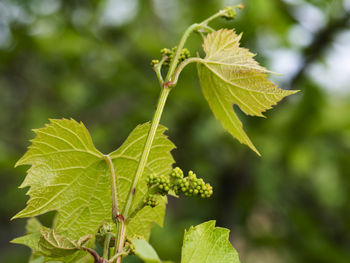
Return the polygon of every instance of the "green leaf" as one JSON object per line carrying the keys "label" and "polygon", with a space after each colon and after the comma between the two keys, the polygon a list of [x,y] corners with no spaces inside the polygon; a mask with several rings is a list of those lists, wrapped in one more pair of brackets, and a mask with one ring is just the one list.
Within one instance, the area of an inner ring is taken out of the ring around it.
{"label": "green leaf", "polygon": [[[141,155],[145,145],[147,136],[150,129],[150,124],[146,123],[136,127],[128,137],[121,147],[117,150],[110,154],[110,156],[116,169],[117,179],[118,206],[121,211],[124,211],[127,198],[130,193],[133,182]],[[131,205],[131,212],[142,199],[148,188],[147,187],[146,179],[149,174],[166,175],[171,173],[174,160],[170,152],[175,147],[171,141],[163,134],[167,129],[163,126],[159,126],[157,131],[150,151],[145,170],[135,190],[135,196]],[[154,222],[162,226],[165,211],[166,197],[164,201],[154,208],[147,206],[140,211],[130,222],[128,228],[128,236],[140,235],[148,239],[151,227]]]}
{"label": "green leaf", "polygon": [[73,239],[77,239],[86,234],[94,234],[102,222],[110,219],[111,207],[110,181],[106,164],[102,159],[102,155],[94,146],[91,138],[84,125],[73,120],[61,119],[63,120],[50,120],[51,123],[43,128],[34,130],[36,134],[35,139],[31,140],[32,144],[25,155],[17,162],[16,166],[27,164],[31,166],[24,181],[20,187],[31,186],[27,193],[30,197],[26,207],[13,218],[36,216],[54,210],[58,211],[55,228],[57,232]]}
{"label": "green leaf", "polygon": [[[59,211],[53,227],[57,233],[73,240],[77,240],[82,236],[96,233],[100,225],[107,222],[111,222],[111,191],[109,170],[103,154],[98,151],[93,144],[91,137],[84,125],[73,120],[61,119],[63,120],[50,120],[51,123],[40,129],[35,129],[36,136],[26,154],[17,162],[16,166],[26,164],[31,166],[24,181],[20,187],[31,187],[27,193],[30,197],[26,207],[13,218],[36,216],[54,210]],[[127,198],[131,191],[131,187],[150,126],[150,124],[146,123],[135,128],[121,147],[117,150],[110,154],[115,168],[118,194],[118,208],[123,211]],[[144,172],[136,189],[132,208],[140,201],[147,188],[145,180],[148,173],[163,174],[170,173],[172,164],[174,161],[170,153],[174,146],[163,133],[167,129],[160,126],[157,131]],[[161,225],[164,217],[166,200],[155,208],[145,207],[135,218],[131,220],[127,230],[129,235],[137,234],[148,238],[151,226],[154,222]]]}
{"label": "green leaf", "polygon": [[158,255],[154,249],[145,239],[133,238],[131,240],[135,247],[135,254],[146,263],[160,263],[161,261]]}
{"label": "green leaf", "polygon": [[224,228],[215,227],[215,221],[209,221],[190,228],[188,232],[185,233],[182,250],[181,263],[204,263],[202,262],[211,263],[240,263],[239,259],[238,254],[229,241],[229,230]]}
{"label": "green leaf", "polygon": [[224,128],[242,143],[247,145],[259,155],[260,154],[243,130],[243,126],[233,109],[233,104],[237,105],[242,111],[248,115],[264,117],[263,112],[271,108],[286,96],[296,93],[298,91],[284,90],[279,88],[267,79],[268,70],[261,66],[253,59],[254,55],[244,48],[239,47],[239,42],[242,36],[236,34],[233,30],[224,29],[208,34],[204,41],[203,48],[206,54],[205,58],[198,65],[198,72],[203,93],[208,103],[216,118],[220,120]]}

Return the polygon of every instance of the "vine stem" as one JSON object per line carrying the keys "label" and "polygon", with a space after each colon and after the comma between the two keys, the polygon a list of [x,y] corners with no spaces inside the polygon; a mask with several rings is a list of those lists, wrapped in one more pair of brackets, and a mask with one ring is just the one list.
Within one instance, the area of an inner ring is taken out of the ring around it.
{"label": "vine stem", "polygon": [[[122,222],[121,220],[117,227],[117,235],[115,247],[116,249],[116,255],[112,258],[115,258],[117,263],[120,263],[122,260],[121,253],[123,249],[126,236],[126,226],[124,218]],[[113,262],[112,259],[111,262]],[[118,255],[120,256],[117,256]]]}
{"label": "vine stem", "polygon": [[123,214],[126,219],[128,218],[130,207],[133,199],[135,195],[135,190],[140,178],[144,171],[149,154],[160,120],[166,101],[171,89],[166,82],[165,84],[164,82],[157,105],[155,113],[152,120],[151,126],[149,131],[144,149],[142,153],[141,157],[132,186],[130,190],[128,198]]}
{"label": "vine stem", "polygon": [[167,83],[164,83],[158,102],[155,114],[154,114],[151,126],[148,135],[144,149],[142,153],[141,157],[133,183],[129,193],[126,205],[122,215],[124,216],[122,219],[117,225],[117,232],[116,255],[112,258],[116,258],[116,262],[119,263],[122,261],[122,256],[116,256],[121,254],[123,248],[126,235],[126,231],[127,227],[125,223],[125,219],[123,218],[128,218],[131,205],[133,199],[135,195],[135,190],[140,178],[143,173],[152,145],[161,117],[165,104],[167,98],[171,90]]}

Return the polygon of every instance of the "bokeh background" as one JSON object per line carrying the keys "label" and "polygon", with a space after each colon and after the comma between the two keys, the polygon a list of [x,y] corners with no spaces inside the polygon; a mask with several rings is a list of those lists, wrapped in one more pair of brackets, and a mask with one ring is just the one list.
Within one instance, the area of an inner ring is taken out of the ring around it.
{"label": "bokeh background", "polygon": [[[260,63],[284,76],[271,76],[283,89],[301,89],[299,93],[288,98],[267,113],[267,119],[245,116],[236,108],[248,134],[262,154],[261,158],[227,134],[212,115],[201,93],[194,64],[185,69],[176,89],[171,93],[161,122],[169,128],[168,134],[177,147],[173,153],[179,166],[185,170],[192,169],[214,186],[215,192],[211,200],[187,199],[170,199],[164,228],[155,227],[151,241],[163,259],[179,260],[181,243],[184,229],[210,219],[217,219],[217,225],[231,229],[231,241],[239,252],[242,263],[311,263],[350,263],[350,22],[350,0],[248,0],[243,2],[246,7],[233,21],[218,20],[211,26],[233,28],[243,33],[242,45],[251,49]],[[25,189],[16,189],[24,178],[26,167],[13,168],[14,164],[24,152],[34,134],[30,129],[42,127],[51,118],[72,117],[85,123],[99,149],[106,154],[119,146],[135,126],[151,119],[159,91],[156,78],[149,64],[152,58],[159,58],[161,48],[174,46],[187,26],[202,20],[224,6],[240,3],[236,1],[204,0],[89,0],[0,0],[0,262],[27,262],[30,251],[25,247],[9,244],[9,240],[24,233],[25,218],[11,222],[10,218],[26,204]],[[194,56],[200,48],[200,36],[193,35],[188,46]],[[47,224],[50,215],[40,219]]]}

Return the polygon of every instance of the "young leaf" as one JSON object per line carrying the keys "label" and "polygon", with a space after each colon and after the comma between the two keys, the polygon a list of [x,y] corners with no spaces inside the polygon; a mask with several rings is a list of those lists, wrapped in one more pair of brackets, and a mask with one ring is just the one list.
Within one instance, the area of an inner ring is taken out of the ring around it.
{"label": "young leaf", "polygon": [[135,247],[135,254],[146,263],[161,263],[161,261],[158,255],[154,249],[145,239],[133,238],[131,240],[132,242]]}
{"label": "young leaf", "polygon": [[[41,235],[40,242],[39,241],[40,248],[50,256],[54,258],[58,257],[65,257],[75,253],[76,251],[81,250],[81,246],[85,244],[88,240],[92,238],[92,235],[85,236],[79,239],[79,241],[73,241],[63,236],[58,234],[55,230],[46,228],[42,226],[40,230]],[[81,239],[84,242],[80,242]]]}
{"label": "young leaf", "polygon": [[139,238],[131,238],[132,243],[135,247],[135,255],[136,255],[146,263],[173,263],[170,261],[161,261],[157,253],[154,249],[145,239]]}
{"label": "young leaf", "polygon": [[[110,154],[110,156],[116,169],[117,179],[117,183],[118,203],[119,209],[123,212],[125,208],[127,197],[131,193],[132,183],[134,179],[140,158],[145,145],[147,136],[150,129],[150,124],[146,123],[136,127],[130,134],[126,140],[120,148]],[[174,160],[170,152],[175,147],[171,141],[163,134],[167,129],[163,126],[159,125],[150,151],[145,170],[135,190],[135,196],[131,205],[130,211],[133,211],[148,189],[146,179],[149,174],[164,175],[170,174]],[[128,235],[132,236],[135,234],[140,235],[148,239],[151,226],[153,222],[162,225],[165,212],[166,197],[163,201],[157,206],[153,208],[147,206],[140,211],[135,218],[130,221],[128,228]]]}
{"label": "young leaf", "polygon": [[[11,241],[11,243],[19,244],[27,246],[32,249],[32,254],[29,263],[42,263],[46,262],[55,263],[63,262],[68,263],[93,263],[93,258],[87,252],[83,251],[78,251],[78,248],[90,238],[85,237],[80,239],[77,241],[70,241],[66,238],[55,233],[55,239],[49,237],[55,230],[48,229],[43,227],[39,221],[35,218],[31,218],[27,221],[26,228],[26,235],[21,237],[16,238]],[[50,242],[54,242],[55,245],[51,245]],[[57,253],[61,253],[58,257]],[[57,237],[59,241],[56,241]],[[55,244],[55,243],[59,242],[59,244]],[[66,242],[69,245],[65,245]]]}
{"label": "young leaf", "polygon": [[229,229],[215,227],[215,221],[209,221],[196,226],[190,228],[188,232],[185,233],[182,250],[181,263],[200,263],[204,262],[209,263],[240,263],[239,259],[238,254],[229,241]]}
{"label": "young leaf", "polygon": [[[32,249],[32,253],[29,263],[42,263],[46,262],[55,263],[59,263],[63,262],[68,263],[90,263],[94,262],[92,257],[84,251],[78,251],[77,249],[73,250],[67,250],[65,255],[63,255],[64,248],[60,251],[61,255],[59,256],[57,253],[58,250],[55,251],[53,247],[47,249],[43,248],[42,244],[43,240],[42,242],[43,235],[39,232],[33,233],[20,237],[13,239],[11,243],[19,244],[27,246]],[[56,254],[50,253],[55,252]]]}
{"label": "young leaf", "polygon": [[33,218],[29,218],[26,224],[26,233],[29,234],[40,232],[40,227],[41,229],[42,225],[38,219],[34,217]]}
{"label": "young leaf", "polygon": [[233,109],[233,104],[238,105],[241,110],[248,115],[264,117],[263,112],[271,108],[286,96],[296,93],[298,91],[283,90],[278,87],[267,79],[268,70],[261,66],[253,59],[254,55],[244,48],[239,47],[239,42],[242,36],[236,34],[233,30],[224,29],[208,34],[204,41],[203,48],[206,54],[205,58],[198,64],[198,72],[203,93],[210,107],[214,114],[221,122],[224,128],[242,143],[247,145],[259,155],[259,153],[244,131],[242,123],[238,118]]}
{"label": "young leaf", "polygon": [[26,235],[21,237],[16,238],[12,240],[11,239],[11,243],[24,245],[29,247],[32,251],[32,254],[30,258],[29,263],[43,263],[44,261],[44,256],[38,252],[40,248],[39,246],[39,242],[41,237],[40,230],[41,226],[42,226],[40,222],[35,217],[27,220],[26,227]]}

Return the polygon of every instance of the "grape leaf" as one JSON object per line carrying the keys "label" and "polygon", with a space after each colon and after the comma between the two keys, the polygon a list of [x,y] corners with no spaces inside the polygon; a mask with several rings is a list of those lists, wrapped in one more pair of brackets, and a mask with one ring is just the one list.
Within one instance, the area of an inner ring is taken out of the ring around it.
{"label": "grape leaf", "polygon": [[[17,214],[14,218],[35,216],[54,210],[58,211],[57,217],[55,221],[54,228],[58,233],[74,240],[88,234],[95,234],[99,226],[107,222],[111,222],[111,192],[109,171],[103,154],[98,151],[93,144],[91,137],[84,125],[73,120],[61,119],[63,120],[50,120],[51,123],[40,129],[34,130],[37,134],[26,154],[17,162],[16,166],[27,164],[31,166],[24,181],[20,187],[30,187],[28,194],[30,198],[27,203],[27,207]],[[137,126],[122,146],[116,151],[110,154],[113,161],[117,179],[118,203],[122,211],[131,188],[132,181],[145,143],[146,137],[150,128],[150,123]],[[169,151],[175,147],[163,133],[166,129],[160,126],[157,131],[148,159],[145,172],[140,181],[135,192],[136,193],[132,207],[141,199],[146,187],[145,176],[151,172],[158,174],[170,172],[173,159]],[[142,235],[147,239],[153,222],[162,223],[165,211],[165,201],[158,206],[152,209],[148,207],[140,211],[142,217],[135,217],[129,224],[128,231],[133,234]]]}
{"label": "grape leaf", "polygon": [[239,259],[238,254],[229,241],[229,230],[224,228],[215,227],[215,221],[209,221],[191,228],[185,232],[182,250],[181,263],[200,263],[204,262],[209,263],[240,263]]}
{"label": "grape leaf", "polygon": [[233,109],[233,104],[238,105],[241,110],[248,115],[264,117],[263,112],[271,108],[286,96],[296,93],[298,91],[284,90],[279,88],[273,83],[267,79],[268,70],[261,66],[253,59],[254,55],[247,49],[239,47],[239,42],[242,36],[236,34],[234,30],[222,29],[208,34],[203,43],[203,48],[206,54],[205,58],[200,60],[201,62],[197,64],[198,72],[203,93],[208,103],[216,118],[220,120],[224,128],[242,143],[247,145],[259,155],[260,154],[243,130],[243,126]]}
{"label": "grape leaf", "polygon": [[58,211],[55,228],[57,232],[73,239],[77,239],[86,234],[94,234],[101,223],[110,218],[111,208],[111,202],[110,181],[106,164],[101,153],[96,149],[88,132],[84,125],[73,120],[61,119],[63,120],[50,120],[51,123],[43,128],[34,130],[36,135],[24,156],[17,162],[16,166],[26,164],[31,166],[24,181],[20,187],[31,186],[27,193],[30,197],[25,208],[13,218],[36,216],[54,210]]}

